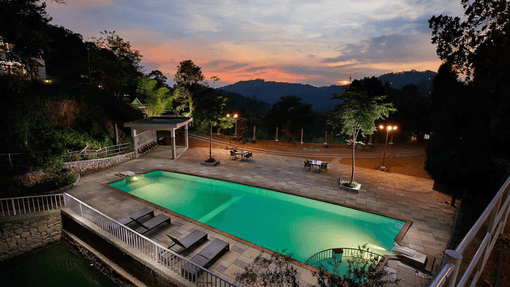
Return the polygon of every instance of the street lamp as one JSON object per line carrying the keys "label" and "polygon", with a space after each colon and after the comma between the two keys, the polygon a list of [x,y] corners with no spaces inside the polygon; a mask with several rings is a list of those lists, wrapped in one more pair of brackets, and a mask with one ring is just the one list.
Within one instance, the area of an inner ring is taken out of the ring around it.
{"label": "street lamp", "polygon": [[[235,119],[235,135],[233,136],[237,136],[237,121],[236,119],[238,118],[238,114],[233,114],[233,118]],[[230,139],[230,148],[232,148],[232,141],[233,135]],[[232,116],[231,114],[227,114],[227,117],[231,117]]]}
{"label": "street lamp", "polygon": [[379,169],[380,170],[384,171],[386,170],[385,163],[386,149],[387,151],[388,136],[390,131],[398,129],[397,128],[397,126],[393,126],[389,125],[385,127],[386,126],[381,125],[380,124],[379,129],[382,129],[380,130],[386,129],[386,138],[384,152],[382,164]]}

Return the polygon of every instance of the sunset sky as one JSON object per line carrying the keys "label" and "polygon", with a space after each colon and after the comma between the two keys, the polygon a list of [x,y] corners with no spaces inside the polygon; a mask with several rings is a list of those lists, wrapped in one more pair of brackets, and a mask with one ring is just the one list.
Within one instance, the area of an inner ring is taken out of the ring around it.
{"label": "sunset sky", "polygon": [[146,74],[155,69],[162,71],[169,79],[169,84],[173,84],[174,75],[179,62],[190,59],[200,67],[212,86],[211,76],[219,76],[218,87],[244,80],[260,78],[270,81],[301,83],[317,86],[329,86],[350,79],[355,79],[414,69],[420,71],[428,70],[437,71],[440,61],[435,53],[435,46],[430,43],[431,34],[427,20],[433,15],[445,14],[459,16],[463,15],[460,0],[315,0],[299,1],[291,0],[98,0],[67,0],[65,5],[48,2],[47,10],[54,25],[61,25],[83,36],[85,40],[101,36],[100,31],[114,31],[143,55],[142,61]]}

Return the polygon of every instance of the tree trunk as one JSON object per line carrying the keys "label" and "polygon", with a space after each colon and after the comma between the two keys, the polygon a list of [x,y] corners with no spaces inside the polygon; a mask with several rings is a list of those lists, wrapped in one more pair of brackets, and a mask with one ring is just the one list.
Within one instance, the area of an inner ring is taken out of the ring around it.
{"label": "tree trunk", "polygon": [[353,180],[354,182],[355,164],[355,145],[356,139],[355,134],[355,130],[353,127],[352,145],[352,170],[351,175],[350,184],[352,187]]}

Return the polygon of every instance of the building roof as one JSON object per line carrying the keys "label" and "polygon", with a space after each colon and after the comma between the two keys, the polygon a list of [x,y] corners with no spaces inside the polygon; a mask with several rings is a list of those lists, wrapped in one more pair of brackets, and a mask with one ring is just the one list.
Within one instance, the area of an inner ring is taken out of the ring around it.
{"label": "building roof", "polygon": [[145,130],[149,129],[158,130],[165,130],[176,129],[188,124],[192,122],[193,118],[173,117],[152,117],[150,118],[137,120],[135,121],[124,123],[124,127],[130,127],[136,129],[141,129]]}

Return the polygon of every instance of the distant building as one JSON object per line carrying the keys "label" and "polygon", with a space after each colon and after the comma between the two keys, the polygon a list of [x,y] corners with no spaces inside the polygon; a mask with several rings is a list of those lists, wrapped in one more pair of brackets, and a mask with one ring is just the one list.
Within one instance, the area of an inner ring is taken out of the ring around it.
{"label": "distant building", "polygon": [[14,49],[14,45],[3,41],[2,37],[0,37],[0,75],[6,74],[11,75],[16,75],[25,77],[28,79],[33,80],[38,79],[42,80],[46,80],[47,78],[45,66],[45,62],[42,58],[32,59],[33,72],[29,72],[23,64],[19,62],[10,60],[8,54]]}

